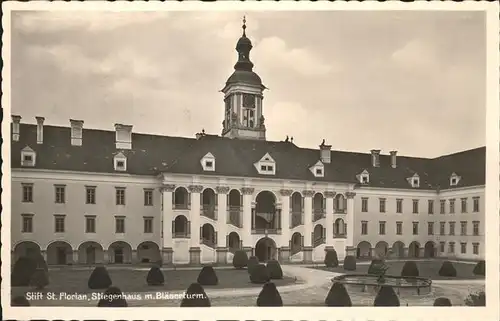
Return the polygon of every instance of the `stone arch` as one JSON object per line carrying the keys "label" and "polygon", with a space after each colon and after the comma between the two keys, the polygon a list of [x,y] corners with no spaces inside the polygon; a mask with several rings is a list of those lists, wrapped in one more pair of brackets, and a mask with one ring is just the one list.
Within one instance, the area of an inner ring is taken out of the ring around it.
{"label": "stone arch", "polygon": [[276,204],[277,200],[276,196],[273,192],[267,191],[262,191],[257,194],[256,199],[255,209],[253,217],[253,225],[255,229],[274,229],[278,228],[279,216],[277,212]]}
{"label": "stone arch", "polygon": [[277,259],[277,248],[276,244],[274,240],[268,237],[264,237],[260,239],[256,242],[255,249],[255,255],[259,260],[259,262],[264,262]]}
{"label": "stone arch", "polygon": [[21,257],[27,257],[34,258],[41,255],[41,249],[40,245],[33,241],[22,241],[14,245],[13,249],[13,255],[14,257],[11,263],[12,265]]}
{"label": "stone arch", "polygon": [[200,235],[203,243],[204,244],[211,247],[215,247],[217,239],[217,236],[214,228],[212,224],[206,223],[201,227]]}
{"label": "stone arch", "polygon": [[320,192],[316,192],[314,195],[312,200],[313,204],[313,212],[316,213],[323,213],[324,211],[325,200],[324,195]]}
{"label": "stone arch", "polygon": [[235,207],[239,209],[243,206],[242,197],[242,193],[237,189],[231,189],[229,193],[228,194],[228,204],[230,208],[233,207]]}
{"label": "stone arch", "polygon": [[303,239],[302,235],[298,232],[294,232],[291,238],[290,244],[290,248],[291,254],[294,254],[299,252],[302,251],[303,243]]}
{"label": "stone arch", "polygon": [[47,265],[65,265],[73,263],[73,250],[71,245],[67,242],[58,240],[51,243],[47,247]]}
{"label": "stone arch", "polygon": [[179,215],[177,216],[176,216],[173,222],[173,237],[176,238],[188,237],[190,233],[189,232],[189,228],[188,219],[183,215]]}
{"label": "stone arch", "polygon": [[98,263],[108,263],[104,261],[104,251],[102,245],[94,241],[87,241],[80,244],[78,248],[78,259],[80,264],[88,264],[90,265]]}
{"label": "stone arch", "polygon": [[375,251],[376,255],[380,258],[384,258],[387,257],[389,249],[389,246],[387,242],[383,241],[379,241],[375,246]]}
{"label": "stone arch", "polygon": [[292,193],[291,198],[290,210],[293,212],[302,212],[303,206],[303,197],[301,193],[297,191],[296,191]]}
{"label": "stone arch", "polygon": [[405,245],[404,243],[400,241],[396,241],[393,245],[392,247],[392,251],[395,256],[399,258],[401,258],[405,256],[404,251],[405,253]]}
{"label": "stone arch", "polygon": [[227,206],[229,223],[237,227],[241,227],[242,216],[243,196],[240,191],[236,189],[232,189],[228,194],[227,199]]}
{"label": "stone arch", "polygon": [[334,223],[334,233],[332,233],[336,236],[342,236],[346,235],[346,225],[345,221],[341,218],[337,218]]}
{"label": "stone arch", "polygon": [[189,209],[190,205],[190,195],[188,191],[185,187],[179,186],[174,191],[173,196],[173,200],[174,208],[179,209]]}
{"label": "stone arch", "polygon": [[237,250],[241,249],[241,240],[239,234],[236,232],[230,232],[228,236],[228,242],[227,240],[229,251],[233,253]]}
{"label": "stone arch", "polygon": [[411,257],[416,258],[420,257],[420,243],[416,241],[414,241],[410,243],[408,250],[408,256]]}
{"label": "stone arch", "polygon": [[359,243],[357,247],[357,257],[360,258],[367,258],[371,257],[371,245],[370,243],[366,241],[363,241]]}
{"label": "stone arch", "polygon": [[108,249],[108,253],[109,263],[119,264],[132,263],[132,247],[127,242],[123,241],[116,241],[109,245]]}
{"label": "stone arch", "polygon": [[161,252],[158,244],[154,242],[150,241],[144,241],[137,246],[137,261],[140,263],[154,263],[161,262],[162,257],[161,256]]}
{"label": "stone arch", "polygon": [[217,195],[213,189],[209,188],[205,188],[202,193],[200,199],[201,197],[201,210],[203,215],[210,218],[215,220],[216,218],[216,210],[218,201],[217,200]]}
{"label": "stone arch", "polygon": [[334,198],[334,211],[337,212],[345,212],[346,208],[346,197],[341,193],[337,193]]}
{"label": "stone arch", "polygon": [[424,257],[427,258],[433,258],[435,257],[437,252],[437,248],[436,244],[432,241],[428,241],[424,246]]}
{"label": "stone arch", "polygon": [[315,242],[321,240],[325,237],[324,228],[321,224],[316,224],[313,231],[313,242]]}

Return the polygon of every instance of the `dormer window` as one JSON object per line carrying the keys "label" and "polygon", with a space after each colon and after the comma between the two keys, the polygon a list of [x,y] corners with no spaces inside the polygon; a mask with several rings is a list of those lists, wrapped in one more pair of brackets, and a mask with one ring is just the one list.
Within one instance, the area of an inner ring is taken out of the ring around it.
{"label": "dormer window", "polygon": [[114,158],[114,167],[115,171],[126,171],[127,169],[127,160],[124,154],[122,153],[118,153]]}
{"label": "dormer window", "polygon": [[213,154],[209,153],[207,153],[201,160],[201,164],[203,168],[204,171],[215,171],[215,158]]}
{"label": "dormer window", "polygon": [[264,175],[275,175],[276,167],[276,165],[274,159],[268,154],[267,154],[263,157],[257,162],[254,165],[259,174]]}
{"label": "dormer window", "polygon": [[451,177],[450,178],[450,186],[457,186],[461,178],[461,177],[456,174],[457,173],[452,173]]}
{"label": "dormer window", "polygon": [[315,177],[324,177],[324,164],[320,161],[319,160],[316,164],[309,168],[309,169]]}
{"label": "dormer window", "polygon": [[369,173],[365,168],[362,173],[358,174],[357,177],[358,181],[362,184],[369,184]]}
{"label": "dormer window", "polygon": [[36,163],[36,153],[28,146],[26,146],[21,152],[21,166],[30,167],[34,167]]}
{"label": "dormer window", "polygon": [[413,176],[407,179],[409,183],[412,187],[413,188],[419,188],[420,186],[420,179],[418,175],[418,174],[415,173]]}

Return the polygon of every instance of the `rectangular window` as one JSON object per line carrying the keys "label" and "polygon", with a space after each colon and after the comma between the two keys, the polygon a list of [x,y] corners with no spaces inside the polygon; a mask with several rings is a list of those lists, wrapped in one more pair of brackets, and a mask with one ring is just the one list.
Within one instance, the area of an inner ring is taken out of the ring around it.
{"label": "rectangular window", "polygon": [[466,254],[467,243],[461,243],[461,254]]}
{"label": "rectangular window", "polygon": [[96,204],[96,187],[94,186],[86,186],[86,204]]}
{"label": "rectangular window", "polygon": [[434,200],[428,200],[428,214],[434,214]]}
{"label": "rectangular window", "polygon": [[368,212],[368,198],[363,198],[361,199],[362,203],[362,212]]}
{"label": "rectangular window", "polygon": [[144,233],[153,233],[153,218],[151,217],[144,217]]}
{"label": "rectangular window", "polygon": [[479,197],[473,197],[473,212],[479,212],[480,205],[479,204]]}
{"label": "rectangular window", "polygon": [[23,214],[22,217],[22,233],[32,233],[33,231],[33,215],[31,214]]}
{"label": "rectangular window", "polygon": [[413,199],[413,214],[418,214],[419,210],[418,206],[419,204],[419,200],[417,199]]}
{"label": "rectangular window", "polygon": [[474,236],[478,236],[479,234],[479,223],[481,222],[477,221],[473,221],[473,234]]}
{"label": "rectangular window", "polygon": [[413,229],[413,235],[418,235],[419,231],[419,222],[414,222],[412,223]]}
{"label": "rectangular window", "polygon": [[445,235],[445,222],[440,222],[440,235],[443,235],[441,236]]}
{"label": "rectangular window", "polygon": [[463,236],[467,235],[467,221],[462,221],[460,222],[461,226],[461,229],[460,234]]}
{"label": "rectangular window", "polygon": [[467,213],[467,198],[461,198],[461,213]]}
{"label": "rectangular window", "polygon": [[55,215],[55,233],[64,233],[65,231],[65,216],[63,215]]}
{"label": "rectangular window", "polygon": [[368,222],[366,221],[362,221],[361,224],[361,234],[363,235],[367,235],[368,233]]}
{"label": "rectangular window", "polygon": [[474,255],[478,255],[479,253],[479,243],[473,243],[473,253]]}
{"label": "rectangular window", "polygon": [[386,199],[384,198],[380,198],[379,201],[379,209],[380,213],[385,213],[386,211]]}
{"label": "rectangular window", "polygon": [[449,235],[451,236],[455,235],[455,222],[449,222]]}
{"label": "rectangular window", "polygon": [[23,202],[29,202],[29,203],[33,202],[33,184],[22,184],[22,196]]}
{"label": "rectangular window", "polygon": [[144,205],[147,206],[153,206],[153,190],[149,189],[145,189],[144,192]]}
{"label": "rectangular window", "polygon": [[428,222],[428,235],[434,235],[434,222]]}
{"label": "rectangular window", "polygon": [[455,253],[455,242],[450,242],[449,245],[449,253],[453,253],[451,254]]}
{"label": "rectangular window", "polygon": [[116,190],[116,205],[125,205],[125,188],[117,187]]}
{"label": "rectangular window", "polygon": [[440,200],[440,214],[445,214],[446,210],[445,212],[446,204],[446,200]]}
{"label": "rectangular window", "polygon": [[55,203],[62,204],[66,203],[65,202],[65,186],[61,185],[55,185]]}
{"label": "rectangular window", "polygon": [[440,252],[443,253],[445,252],[445,242],[440,242]]}
{"label": "rectangular window", "polygon": [[115,233],[125,233],[125,217],[115,217]]}
{"label": "rectangular window", "polygon": [[85,221],[85,229],[86,233],[96,233],[96,220],[95,216],[86,216]]}
{"label": "rectangular window", "polygon": [[449,212],[450,214],[454,214],[455,212],[455,199],[450,199],[449,202]]}
{"label": "rectangular window", "polygon": [[403,211],[403,199],[397,199],[396,202],[396,213],[402,213]]}
{"label": "rectangular window", "polygon": [[385,235],[386,231],[385,231],[386,226],[386,222],[384,221],[380,221],[379,224],[379,235]]}
{"label": "rectangular window", "polygon": [[403,222],[398,222],[400,221],[396,222],[396,234],[398,235],[402,235],[403,226]]}

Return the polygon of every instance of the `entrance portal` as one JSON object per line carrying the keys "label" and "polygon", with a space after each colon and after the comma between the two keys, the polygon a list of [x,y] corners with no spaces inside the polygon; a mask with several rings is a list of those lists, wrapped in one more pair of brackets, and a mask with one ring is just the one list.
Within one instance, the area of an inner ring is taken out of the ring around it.
{"label": "entrance portal", "polygon": [[277,255],[277,251],[276,244],[271,238],[265,237],[264,237],[257,242],[255,248],[255,254],[259,261],[260,262],[265,262],[271,260],[275,260]]}

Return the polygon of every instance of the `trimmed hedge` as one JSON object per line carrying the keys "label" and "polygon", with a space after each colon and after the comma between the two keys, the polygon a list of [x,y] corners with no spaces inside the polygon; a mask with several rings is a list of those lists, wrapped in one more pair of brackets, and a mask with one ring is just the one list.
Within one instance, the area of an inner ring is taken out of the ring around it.
{"label": "trimmed hedge", "polygon": [[276,260],[270,260],[269,262],[268,260],[267,266],[268,272],[269,270],[270,279],[283,279],[283,272],[279,262]]}
{"label": "trimmed hedge", "polygon": [[259,264],[258,258],[256,256],[252,256],[248,259],[247,263],[247,267],[248,273],[252,274],[251,273],[251,271],[253,267]]}
{"label": "trimmed hedge", "polygon": [[486,306],[486,302],[485,293],[484,291],[479,291],[481,292],[474,293],[470,293],[464,301],[467,307],[468,306]]}
{"label": "trimmed hedge", "polygon": [[198,283],[192,283],[188,288],[184,297],[181,302],[180,307],[210,307],[211,305],[209,298],[204,290],[203,286]]}
{"label": "trimmed hedge", "polygon": [[247,267],[248,261],[248,257],[246,252],[242,250],[238,250],[234,253],[233,260],[233,266],[237,269],[242,269],[246,267]]}
{"label": "trimmed hedge", "polygon": [[388,307],[391,306],[400,306],[400,302],[398,297],[391,286],[383,285],[378,292],[375,298],[374,302],[374,306]]}
{"label": "trimmed hedge", "polygon": [[345,287],[342,283],[334,282],[327,295],[325,299],[325,305],[331,307],[348,307],[352,306],[352,302],[348,293]]}
{"label": "trimmed hedge", "polygon": [[164,275],[160,268],[157,266],[153,266],[149,271],[147,276],[146,279],[148,285],[151,286],[157,286],[164,285],[165,280]]}
{"label": "trimmed hedge", "polygon": [[379,271],[379,267],[383,264],[383,260],[379,259],[374,259],[372,260],[367,273],[370,274],[377,274]]}
{"label": "trimmed hedge", "polygon": [[267,282],[269,283],[265,283],[257,299],[257,306],[262,307],[278,307],[283,306],[283,302],[281,297],[277,289],[275,284],[272,282]]}
{"label": "trimmed hedge", "polygon": [[109,287],[104,293],[104,297],[99,300],[97,307],[128,307],[127,301],[123,296],[122,298],[122,293],[120,289],[117,287]]}
{"label": "trimmed hedge", "polygon": [[31,279],[37,268],[37,264],[35,259],[26,257],[20,257],[15,263],[11,273],[11,286],[16,287],[29,286]]}
{"label": "trimmed hedge", "polygon": [[257,264],[252,269],[251,267],[250,278],[251,283],[260,284],[264,284],[270,281],[270,275],[269,271],[265,265],[261,264]]}
{"label": "trimmed hedge", "polygon": [[11,306],[30,306],[30,304],[26,297],[24,296],[17,296],[13,298],[12,298],[11,302]]}
{"label": "trimmed hedge", "polygon": [[197,281],[200,285],[209,286],[214,286],[218,284],[218,278],[212,266],[204,266],[200,272],[198,276]]}
{"label": "trimmed hedge", "polygon": [[401,271],[401,276],[406,277],[417,277],[419,276],[419,272],[418,267],[415,261],[406,261]]}
{"label": "trimmed hedge", "polygon": [[457,276],[457,272],[455,268],[452,263],[453,262],[448,261],[444,261],[442,264],[440,269],[438,273],[440,276],[447,277],[455,277]]}
{"label": "trimmed hedge", "polygon": [[47,272],[42,268],[37,268],[33,274],[30,280],[30,285],[34,287],[38,290],[41,290],[46,287],[49,283],[49,277]]}
{"label": "trimmed hedge", "polygon": [[476,275],[485,276],[485,260],[480,260],[475,266],[473,270],[473,274]]}
{"label": "trimmed hedge", "polygon": [[111,279],[107,270],[104,266],[97,266],[93,271],[90,276],[88,281],[88,285],[89,289],[105,289],[109,288],[112,284],[112,283]]}
{"label": "trimmed hedge", "polygon": [[444,297],[440,297],[435,299],[433,306],[452,306],[451,302],[448,298]]}
{"label": "trimmed hedge", "polygon": [[338,267],[339,264],[337,252],[336,253],[335,249],[330,249],[326,251],[324,262],[325,266],[329,268],[333,268]]}
{"label": "trimmed hedge", "polygon": [[355,271],[356,269],[356,258],[353,256],[346,256],[344,260],[343,266],[344,270],[351,271]]}

